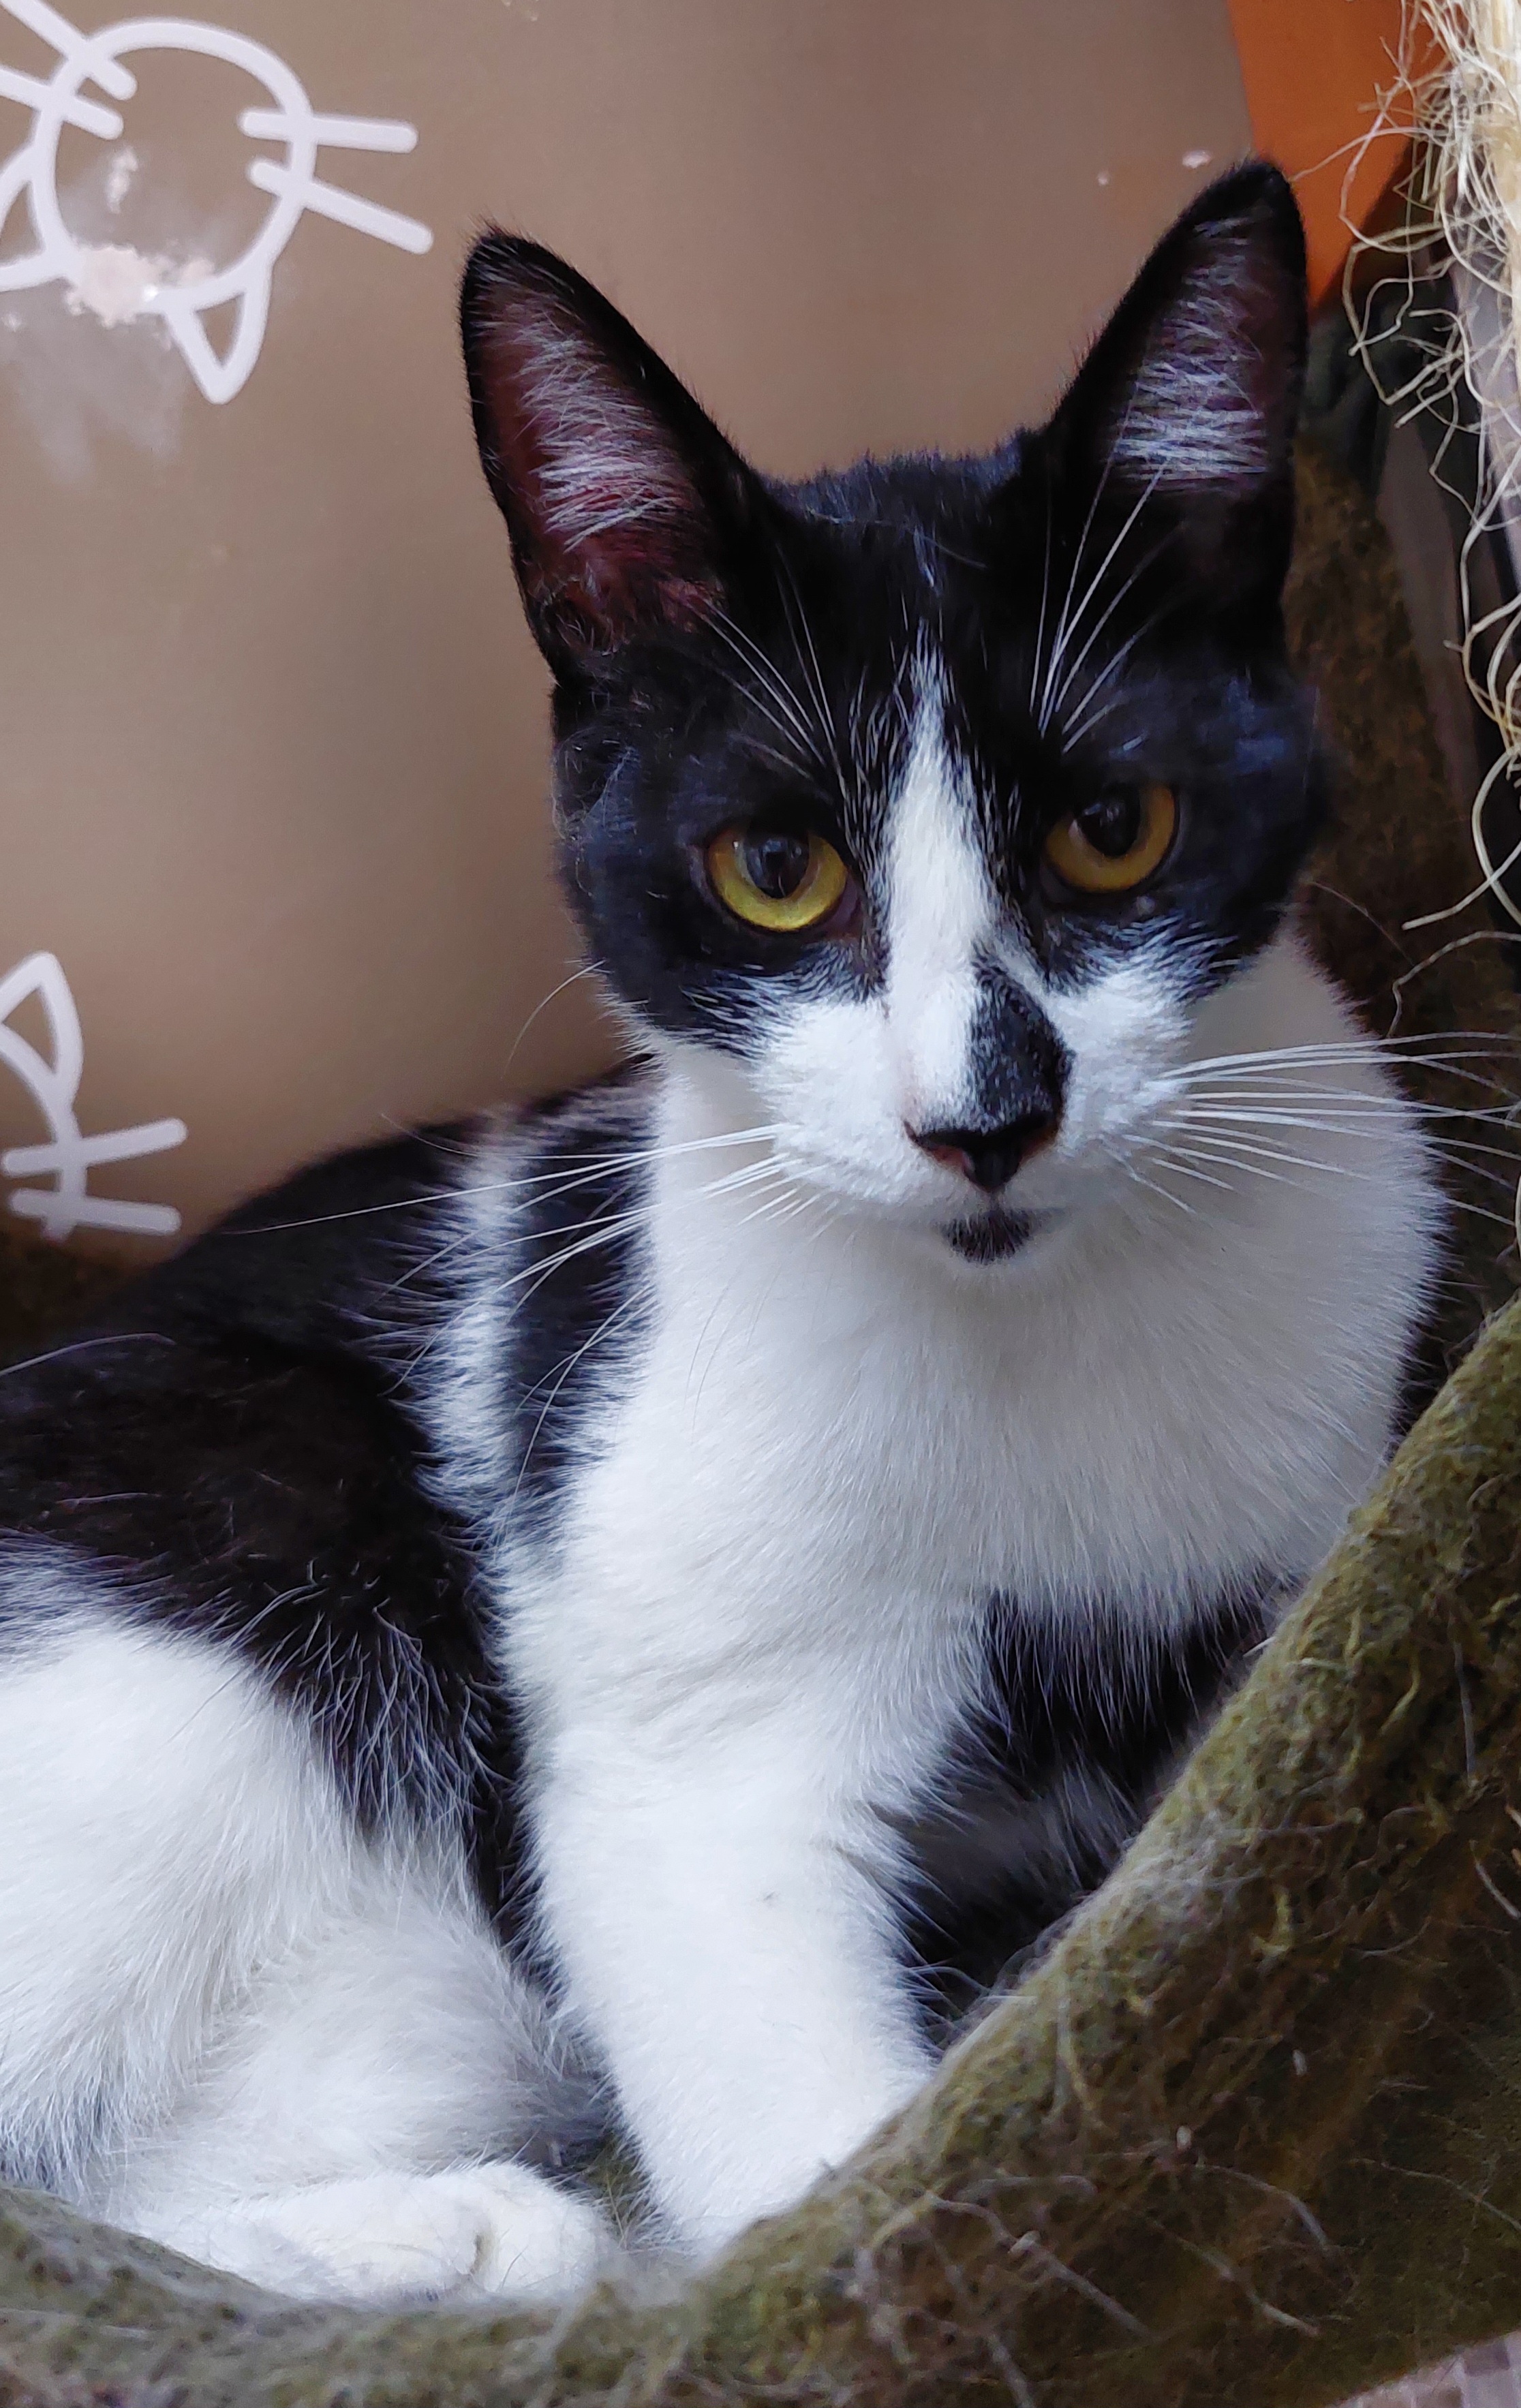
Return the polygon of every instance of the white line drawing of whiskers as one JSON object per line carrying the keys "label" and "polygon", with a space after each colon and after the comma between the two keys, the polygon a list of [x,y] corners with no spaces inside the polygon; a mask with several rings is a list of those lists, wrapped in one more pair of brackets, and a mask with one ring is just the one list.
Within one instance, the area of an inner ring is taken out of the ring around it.
{"label": "white line drawing of whiskers", "polygon": [[[79,1012],[62,966],[55,955],[41,951],[23,959],[0,981],[0,1058],[30,1092],[47,1121],[51,1135],[46,1143],[14,1146],[0,1154],[0,1175],[12,1180],[52,1177],[51,1187],[21,1186],[8,1197],[11,1211],[39,1224],[41,1234],[60,1243],[83,1226],[151,1236],[173,1236],[180,1227],[180,1215],[174,1207],[96,1197],[88,1193],[89,1171],[96,1165],[128,1160],[170,1150],[184,1142],[189,1131],[181,1119],[168,1118],[85,1137],[80,1130],[75,1106],[83,1066],[83,1040]],[[23,1001],[36,996],[48,1021],[50,1061],[8,1024]]]}

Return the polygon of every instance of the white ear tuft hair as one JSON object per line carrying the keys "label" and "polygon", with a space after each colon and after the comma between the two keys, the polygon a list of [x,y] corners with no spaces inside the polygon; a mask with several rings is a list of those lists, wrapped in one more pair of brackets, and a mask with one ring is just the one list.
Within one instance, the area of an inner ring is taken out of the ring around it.
{"label": "white ear tuft hair", "polygon": [[1053,424],[1123,492],[1153,486],[1177,496],[1242,500],[1286,477],[1303,369],[1306,329],[1303,235],[1293,194],[1279,170],[1260,164],[1235,171],[1203,192],[1155,250],[1092,351]]}
{"label": "white ear tuft hair", "polygon": [[1142,347],[1111,443],[1111,462],[1126,481],[1200,487],[1238,487],[1257,482],[1274,468],[1279,436],[1259,355],[1252,346],[1247,302],[1256,261],[1246,243],[1227,237],[1212,246],[1201,271],[1184,282]]}
{"label": "white ear tuft hair", "polygon": [[529,623],[552,665],[561,673],[624,644],[699,622],[722,598],[726,547],[753,489],[748,470],[682,386],[603,295],[555,255],[520,238],[491,233],[477,244],[466,272],[461,322],[481,464],[508,522]]}
{"label": "white ear tuft hair", "polygon": [[590,374],[583,330],[540,315],[526,323],[509,308],[504,312],[495,339],[514,354],[524,416],[538,433],[526,468],[546,538],[570,554],[628,529],[680,523],[694,509],[692,483],[648,413],[615,387]]}

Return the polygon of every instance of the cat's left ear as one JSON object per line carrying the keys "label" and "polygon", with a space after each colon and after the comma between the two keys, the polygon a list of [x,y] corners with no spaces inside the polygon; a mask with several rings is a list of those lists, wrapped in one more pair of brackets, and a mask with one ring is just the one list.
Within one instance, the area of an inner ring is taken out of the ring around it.
{"label": "cat's left ear", "polygon": [[622,647],[701,624],[725,599],[726,567],[757,505],[758,482],[685,388],[608,300],[565,261],[526,239],[492,232],[478,242],[467,264],[461,301],[462,332],[478,444],[488,481],[508,523],[523,597],[533,632],[556,676],[586,672]]}
{"label": "cat's left ear", "polygon": [[1293,529],[1293,442],[1304,375],[1307,326],[1304,236],[1299,213],[1285,177],[1261,162],[1226,175],[1203,192],[1155,249],[1084,363],[1048,429],[1053,468],[1073,511],[1095,511],[1105,525],[1131,517],[1142,542],[1158,530],[1180,539],[1170,565],[1221,607],[1275,598],[1287,566]]}

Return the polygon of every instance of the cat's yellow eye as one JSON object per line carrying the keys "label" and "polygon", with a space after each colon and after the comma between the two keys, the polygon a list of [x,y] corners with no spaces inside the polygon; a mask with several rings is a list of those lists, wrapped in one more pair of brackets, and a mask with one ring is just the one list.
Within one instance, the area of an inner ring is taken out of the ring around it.
{"label": "cat's yellow eye", "polygon": [[1053,828],[1045,840],[1045,859],[1067,885],[1087,895],[1118,894],[1136,888],[1159,867],[1172,844],[1179,816],[1174,790],[1157,781],[1141,786],[1107,792]]}
{"label": "cat's yellow eye", "polygon": [[839,853],[819,834],[755,824],[726,829],[708,844],[705,856],[708,877],[718,898],[737,918],[750,925],[777,934],[804,934],[830,920],[845,895],[851,875]]}

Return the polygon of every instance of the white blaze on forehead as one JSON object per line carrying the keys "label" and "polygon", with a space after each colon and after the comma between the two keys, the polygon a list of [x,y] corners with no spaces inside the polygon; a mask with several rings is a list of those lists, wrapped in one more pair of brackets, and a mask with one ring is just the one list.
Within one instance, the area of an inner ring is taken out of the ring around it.
{"label": "white blaze on forehead", "polygon": [[995,937],[999,910],[981,845],[968,772],[947,745],[940,679],[922,672],[912,740],[893,805],[888,903],[886,998],[890,1044],[898,1067],[908,1117],[954,1111],[968,1093],[970,1031],[977,1002],[977,960]]}

